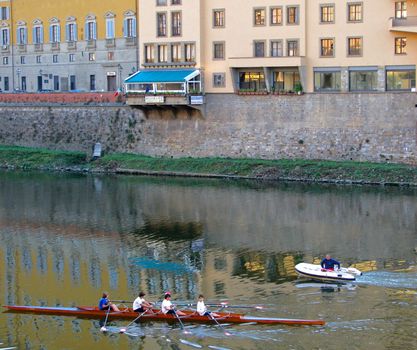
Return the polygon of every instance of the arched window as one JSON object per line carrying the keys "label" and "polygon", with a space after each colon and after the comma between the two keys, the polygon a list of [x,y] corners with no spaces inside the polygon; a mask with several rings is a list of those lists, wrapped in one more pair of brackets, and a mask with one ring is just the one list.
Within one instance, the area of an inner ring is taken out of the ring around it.
{"label": "arched window", "polygon": [[50,20],[49,35],[49,42],[52,43],[58,43],[61,41],[60,38],[60,24],[58,19],[57,18],[53,18]]}
{"label": "arched window", "polygon": [[67,21],[65,26],[65,30],[66,34],[65,39],[67,42],[74,42],[78,40],[77,26],[76,19],[76,18],[71,16],[67,18]]}
{"label": "arched window", "polygon": [[41,21],[37,19],[33,23],[33,31],[32,40],[33,44],[42,44],[44,41],[44,34],[43,25],[42,21]]}
{"label": "arched window", "polygon": [[25,22],[21,21],[20,21],[18,22],[17,23],[17,30],[16,34],[17,42],[18,45],[23,45],[27,44],[27,27]]}
{"label": "arched window", "polygon": [[85,28],[85,40],[89,41],[92,40],[96,40],[97,38],[97,28],[96,17],[92,15],[90,15],[86,17]]}
{"label": "arched window", "polygon": [[1,33],[1,39],[0,37],[1,42],[0,42],[2,46],[8,46],[10,43],[10,30],[8,24],[2,22],[0,31]]}
{"label": "arched window", "polygon": [[114,39],[115,37],[115,15],[113,14],[114,13],[108,12],[105,17],[106,17],[106,39]]}
{"label": "arched window", "polygon": [[131,38],[136,37],[136,16],[134,12],[132,11],[126,11],[124,15],[125,16],[124,21],[123,31],[125,39],[126,38]]}

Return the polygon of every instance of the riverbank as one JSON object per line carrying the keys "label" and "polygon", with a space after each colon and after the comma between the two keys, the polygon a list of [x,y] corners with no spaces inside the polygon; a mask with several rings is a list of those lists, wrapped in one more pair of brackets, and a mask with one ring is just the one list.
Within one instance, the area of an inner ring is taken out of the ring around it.
{"label": "riverbank", "polygon": [[82,152],[62,151],[54,151],[45,149],[7,146],[0,146],[0,167],[4,169],[21,170],[66,171],[113,173],[145,175],[236,178],[283,181],[324,182],[329,183],[391,185],[406,186],[417,186],[417,167],[400,164],[342,161],[344,162],[312,160],[271,160],[249,159],[209,158],[161,158],[130,154],[108,154],[97,160],[93,161],[86,158],[86,154]]}

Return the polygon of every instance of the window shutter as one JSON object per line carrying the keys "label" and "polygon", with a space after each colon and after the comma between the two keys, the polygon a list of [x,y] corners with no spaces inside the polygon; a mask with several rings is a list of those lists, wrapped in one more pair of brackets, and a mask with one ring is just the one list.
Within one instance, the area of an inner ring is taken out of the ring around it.
{"label": "window shutter", "polygon": [[28,29],[26,28],[23,29],[24,33],[24,44],[27,44],[28,42]]}
{"label": "window shutter", "polygon": [[57,42],[61,42],[61,29],[60,25],[57,25]]}
{"label": "window shutter", "polygon": [[32,43],[34,44],[38,43],[36,41],[36,27],[33,27],[32,32]]}
{"label": "window shutter", "polygon": [[85,37],[84,38],[85,40],[89,40],[90,38],[89,29],[88,22],[86,22],[85,25],[85,29],[84,33]]}
{"label": "window shutter", "polygon": [[74,23],[74,41],[78,41],[78,34],[77,27],[77,23]]}
{"label": "window shutter", "polygon": [[53,41],[53,28],[51,24],[49,27],[49,42],[52,43]]}
{"label": "window shutter", "polygon": [[8,7],[6,7],[6,20],[9,20],[10,18],[10,8]]}
{"label": "window shutter", "polygon": [[39,44],[40,43],[42,44],[44,41],[44,30],[42,25],[40,28],[40,40]]}
{"label": "window shutter", "polygon": [[67,23],[65,26],[65,41],[68,41],[66,42],[70,41],[70,25]]}
{"label": "window shutter", "polygon": [[93,24],[93,39],[96,40],[97,38],[97,24],[95,21]]}
{"label": "window shutter", "polygon": [[22,44],[20,38],[21,40],[20,35],[20,28],[17,28],[17,43],[18,45]]}
{"label": "window shutter", "polygon": [[136,22],[136,18],[133,18],[132,21],[132,37],[136,37],[137,30],[136,27],[137,26]]}
{"label": "window shutter", "polygon": [[125,17],[123,24],[123,32],[125,39],[128,35],[128,23],[126,18]]}

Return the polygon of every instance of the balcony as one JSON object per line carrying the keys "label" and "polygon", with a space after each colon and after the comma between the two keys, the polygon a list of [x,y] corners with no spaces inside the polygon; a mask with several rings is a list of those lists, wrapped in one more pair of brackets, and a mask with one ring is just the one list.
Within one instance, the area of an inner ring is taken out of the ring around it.
{"label": "balcony", "polygon": [[34,44],[34,51],[37,52],[42,52],[43,50],[43,44],[41,43],[38,43]]}
{"label": "balcony", "polygon": [[229,68],[246,68],[269,67],[298,67],[306,65],[304,56],[282,56],[280,57],[233,57],[229,58]]}
{"label": "balcony", "polygon": [[114,48],[116,46],[116,42],[114,38],[109,38],[111,39],[106,39],[105,43],[105,47],[108,48]]}
{"label": "balcony", "polygon": [[10,51],[10,46],[8,45],[2,45],[1,48],[1,53],[9,53]]}
{"label": "balcony", "polygon": [[408,17],[403,19],[391,18],[389,20],[389,31],[400,32],[413,33],[417,33],[417,16],[410,16]]}
{"label": "balcony", "polygon": [[131,47],[136,46],[137,42],[137,41],[136,37],[126,37],[125,40],[125,45],[129,47]]}
{"label": "balcony", "polygon": [[27,51],[27,47],[26,44],[19,44],[17,45],[18,53],[25,53]]}
{"label": "balcony", "polygon": [[77,46],[77,42],[75,41],[68,41],[67,44],[67,49],[70,50],[76,50]]}
{"label": "balcony", "polygon": [[58,42],[52,42],[51,45],[51,50],[54,51],[59,51],[60,49],[60,43]]}
{"label": "balcony", "polygon": [[86,48],[90,50],[92,50],[96,49],[96,40],[87,40],[86,43]]}

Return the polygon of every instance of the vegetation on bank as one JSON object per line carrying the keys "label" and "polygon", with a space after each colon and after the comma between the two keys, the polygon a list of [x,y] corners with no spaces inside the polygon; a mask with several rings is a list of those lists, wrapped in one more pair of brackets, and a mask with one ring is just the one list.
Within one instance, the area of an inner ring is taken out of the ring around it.
{"label": "vegetation on bank", "polygon": [[417,185],[417,167],[400,164],[343,161],[289,160],[285,159],[277,160],[214,158],[173,158],[153,157],[130,154],[109,154],[95,161],[86,158],[86,154],[82,152],[60,151],[55,151],[22,147],[0,146],[0,166],[6,168],[32,170],[61,170],[115,172],[140,173],[199,176],[225,176],[277,180],[348,183],[402,184]]}

